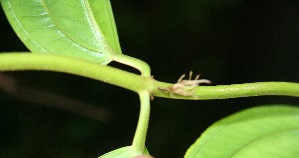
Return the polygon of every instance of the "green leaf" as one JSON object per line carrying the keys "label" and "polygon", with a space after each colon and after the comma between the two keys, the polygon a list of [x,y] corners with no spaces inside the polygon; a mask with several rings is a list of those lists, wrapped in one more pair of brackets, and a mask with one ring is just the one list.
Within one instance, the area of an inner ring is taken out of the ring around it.
{"label": "green leaf", "polygon": [[[131,158],[137,156],[141,156],[140,153],[135,153],[133,149],[132,150],[132,146],[126,146],[128,147],[123,147],[112,151],[101,156],[98,158]],[[149,153],[146,148],[143,154],[142,152],[141,154],[145,155],[149,155]]]}
{"label": "green leaf", "polygon": [[79,58],[102,64],[108,64],[112,59],[112,54],[116,52],[121,53],[111,7],[109,0],[94,0],[90,1],[86,0],[65,0],[61,1],[57,0],[1,0],[2,6],[8,19],[16,33],[30,50],[35,53],[49,53],[65,55]]}
{"label": "green leaf", "polygon": [[299,108],[290,106],[278,105],[272,106],[265,106],[248,109],[237,113],[223,119],[209,127],[201,136],[188,150],[184,158],[196,158],[200,157],[209,158],[253,158],[289,158],[298,157],[299,153]]}
{"label": "green leaf", "polygon": [[90,6],[93,13],[95,19],[110,46],[115,50],[120,53],[121,51],[121,49],[118,36],[115,22],[114,17],[112,10],[110,1],[108,0],[89,0]]}

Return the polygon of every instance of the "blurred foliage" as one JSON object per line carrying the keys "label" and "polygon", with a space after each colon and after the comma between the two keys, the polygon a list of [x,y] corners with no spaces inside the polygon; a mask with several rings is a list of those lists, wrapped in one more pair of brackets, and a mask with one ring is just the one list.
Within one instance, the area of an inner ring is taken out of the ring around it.
{"label": "blurred foliage", "polygon": [[[254,1],[220,0],[212,1],[206,0],[198,1],[192,0],[187,2],[178,0],[152,1],[135,1],[126,2],[122,1],[112,1],[113,9],[123,53],[146,61],[152,67],[152,73],[158,81],[175,82],[180,75],[191,70],[212,81],[214,85],[264,81],[280,81],[299,82],[298,64],[299,54],[299,1]],[[139,112],[139,103],[137,95],[126,90],[92,80],[66,74],[50,72],[33,72],[13,72],[5,73],[15,78],[19,84],[78,99],[82,101],[106,108],[111,112],[112,116],[110,120],[100,122],[83,116],[46,107],[41,104],[34,104],[17,98],[3,90],[0,90],[0,135],[0,157],[17,157],[32,158],[36,157],[53,158],[80,157],[93,158],[120,147],[130,145],[134,134]],[[156,98],[152,103],[152,110],[147,142],[148,151],[156,157],[183,157],[186,150],[207,127],[217,120],[234,112],[252,106],[272,103],[281,104],[299,104],[298,98],[272,96],[268,97],[243,98],[226,100],[196,101],[171,100]],[[0,52],[9,51],[28,51],[11,29],[1,9],[0,18],[1,27],[0,32]],[[110,65],[131,71],[131,69],[112,62]]]}

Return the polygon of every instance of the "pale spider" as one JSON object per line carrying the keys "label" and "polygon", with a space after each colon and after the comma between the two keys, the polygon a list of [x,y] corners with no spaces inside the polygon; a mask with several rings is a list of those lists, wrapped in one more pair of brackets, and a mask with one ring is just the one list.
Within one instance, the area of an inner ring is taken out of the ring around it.
{"label": "pale spider", "polygon": [[200,75],[196,75],[195,79],[193,81],[192,78],[193,73],[194,72],[190,71],[188,80],[184,80],[184,79],[186,75],[184,74],[178,79],[177,83],[176,83],[171,86],[164,88],[162,88],[158,87],[158,88],[160,91],[168,93],[172,95],[173,94],[175,94],[185,96],[194,96],[194,91],[197,86],[202,83],[206,83],[209,84],[212,82],[206,79],[199,79]]}

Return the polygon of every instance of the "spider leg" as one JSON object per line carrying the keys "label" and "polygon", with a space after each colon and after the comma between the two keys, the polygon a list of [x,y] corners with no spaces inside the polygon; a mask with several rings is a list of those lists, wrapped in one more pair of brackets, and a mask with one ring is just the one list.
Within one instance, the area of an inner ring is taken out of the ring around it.
{"label": "spider leg", "polygon": [[177,82],[178,83],[180,83],[186,75],[184,74],[182,75],[181,75]]}
{"label": "spider leg", "polygon": [[200,76],[200,74],[196,75],[196,76],[194,80],[198,80]]}
{"label": "spider leg", "polygon": [[189,80],[193,79],[192,78],[193,72],[191,70],[189,73]]}

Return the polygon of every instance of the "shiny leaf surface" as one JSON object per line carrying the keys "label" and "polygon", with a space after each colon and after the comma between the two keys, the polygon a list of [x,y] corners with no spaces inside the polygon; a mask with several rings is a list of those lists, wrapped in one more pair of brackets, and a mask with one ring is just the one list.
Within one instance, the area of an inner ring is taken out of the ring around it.
{"label": "shiny leaf surface", "polygon": [[121,49],[118,37],[116,26],[113,13],[112,10],[111,5],[109,0],[89,0],[90,7],[95,19],[101,30],[104,35],[105,38],[109,44],[116,52],[120,53],[121,51]]}
{"label": "shiny leaf surface", "polygon": [[110,63],[112,54],[116,52],[120,53],[120,48],[113,16],[110,3],[108,0],[65,0],[61,1],[55,0],[1,0],[2,6],[8,19],[16,33],[30,50],[35,53],[49,53],[65,55],[79,58],[102,64]]}
{"label": "shiny leaf surface", "polygon": [[297,157],[299,154],[299,108],[290,106],[274,105],[276,106],[265,106],[253,108],[239,112],[221,120],[208,128],[194,144],[190,147],[185,156],[187,158],[195,158],[199,157],[212,158],[232,158],[230,157],[239,158],[284,158]]}

